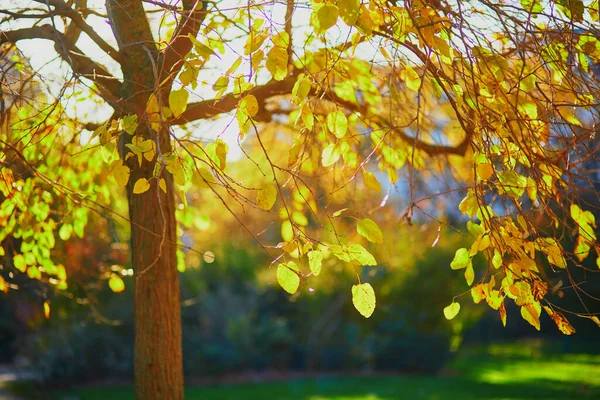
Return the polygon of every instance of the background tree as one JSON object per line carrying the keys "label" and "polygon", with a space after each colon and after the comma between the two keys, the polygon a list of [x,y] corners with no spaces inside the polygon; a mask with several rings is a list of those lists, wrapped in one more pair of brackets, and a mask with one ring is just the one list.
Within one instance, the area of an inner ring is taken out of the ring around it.
{"label": "background tree", "polygon": [[[109,0],[97,4],[87,1],[38,0],[4,8],[0,41],[7,53],[31,38],[53,43],[55,52],[43,54],[49,60],[57,56],[68,70],[46,80],[43,69],[33,72],[49,85],[47,93],[25,106],[9,102],[3,112],[2,148],[2,237],[22,238],[18,247],[2,248],[13,268],[64,287],[64,269],[52,261],[56,232],[62,240],[83,232],[90,209],[110,218],[122,216],[112,208],[106,186],[107,171],[117,184],[126,188],[131,229],[131,257],[135,278],[135,365],[137,398],[183,398],[178,258],[176,208],[187,203],[186,191],[193,185],[207,187],[277,262],[276,276],[283,289],[294,294],[302,281],[320,274],[324,259],[333,258],[355,267],[358,283],[351,288],[353,304],[367,318],[375,309],[375,293],[370,284],[361,281],[360,266],[378,263],[362,242],[383,243],[377,208],[365,211],[353,195],[353,186],[361,181],[386,203],[393,189],[382,180],[407,190],[404,219],[408,223],[431,215],[424,206],[443,194],[462,193],[459,209],[470,218],[466,226],[475,239],[471,247],[458,249],[450,268],[465,270],[474,302],[486,301],[506,321],[505,297],[515,301],[523,317],[538,329],[542,307],[566,335],[574,330],[546,294],[558,289],[551,273],[569,267],[589,268],[580,263],[597,249],[593,206],[579,201],[579,183],[595,179],[584,161],[595,156],[598,81],[594,71],[600,57],[597,29],[599,2],[527,0],[517,4],[480,1],[392,1],[236,2]],[[227,169],[227,152],[236,143],[218,138],[204,146],[193,123],[229,113],[240,129],[239,140],[252,137],[262,154],[252,158],[247,170],[232,175]],[[279,214],[281,243],[269,245],[239,217],[249,206]],[[111,117],[99,123],[80,112],[86,102],[99,102],[111,109]],[[471,259],[481,253],[489,262],[487,271],[475,271]],[[69,113],[69,105],[82,91],[90,97]],[[455,300],[443,311],[450,320],[461,310]],[[57,218],[49,211],[64,202],[67,213]],[[564,248],[560,239],[566,235],[574,238],[574,249]],[[89,145],[81,149],[85,130],[93,131]],[[439,189],[425,196],[422,180]],[[579,294],[585,290],[573,279],[568,287]],[[576,312],[581,316],[598,321],[590,312]],[[113,276],[113,286],[118,289],[123,283]],[[248,179],[253,169],[261,179]]]}

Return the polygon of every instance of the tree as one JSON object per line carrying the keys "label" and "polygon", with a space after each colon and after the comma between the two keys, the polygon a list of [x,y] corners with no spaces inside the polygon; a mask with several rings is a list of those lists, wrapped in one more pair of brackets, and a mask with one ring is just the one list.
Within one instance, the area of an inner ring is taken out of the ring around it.
{"label": "tree", "polygon": [[[383,243],[375,211],[369,216],[351,196],[359,176],[376,197],[396,183],[408,189],[403,219],[407,223],[434,217],[426,205],[444,194],[461,193],[460,211],[468,216],[467,229],[475,237],[472,247],[458,249],[451,269],[463,269],[475,303],[485,300],[505,320],[504,298],[514,299],[525,319],[539,329],[542,307],[566,335],[575,331],[549,298],[557,288],[552,273],[572,267],[596,271],[583,262],[597,246],[593,205],[579,202],[582,184],[595,178],[585,161],[596,156],[599,83],[598,0],[586,5],[582,0],[524,0],[520,2],[458,1],[327,0],[308,2],[236,2],[125,0],[90,1],[36,0],[38,7],[20,3],[2,10],[0,45],[15,52],[15,66],[25,65],[17,51],[31,38],[54,44],[54,53],[44,52],[44,59],[58,58],[66,71],[40,95],[27,105],[3,102],[2,159],[2,238],[20,238],[18,245],[5,250],[8,266],[63,287],[66,273],[52,261],[55,231],[62,240],[83,232],[89,211],[99,212],[106,218],[121,217],[110,205],[107,176],[126,188],[131,229],[131,259],[135,275],[135,366],[136,396],[141,399],[183,399],[183,385],[177,256],[178,243],[176,209],[192,186],[208,188],[235,216],[248,205],[269,213],[278,204],[283,242],[274,247],[264,246],[278,263],[276,277],[285,290],[294,294],[302,281],[320,273],[323,259],[332,256],[355,267],[359,281],[352,289],[353,304],[368,318],[375,309],[375,290],[360,278],[359,266],[377,263],[360,241]],[[263,155],[252,164],[261,177],[247,186],[243,175],[233,178],[226,172],[228,144],[220,138],[205,145],[194,132],[194,123],[232,112],[240,129],[239,139],[253,139]],[[112,117],[97,124],[82,112],[69,112],[69,103],[79,98],[111,107]],[[474,271],[471,261],[478,253],[490,261],[488,271]],[[455,300],[443,311],[448,319],[457,315],[461,305]],[[81,145],[80,132],[93,131],[90,145]],[[564,234],[577,240],[573,249],[563,248]],[[42,67],[31,75],[47,83]],[[64,202],[68,214],[51,215]],[[573,292],[582,293],[583,287],[572,281]],[[599,320],[588,312],[577,312],[578,316]],[[121,288],[118,277],[112,276],[114,287]],[[2,290],[12,285],[2,277]],[[425,195],[428,186],[441,190]],[[4,71],[3,93],[9,87]]]}

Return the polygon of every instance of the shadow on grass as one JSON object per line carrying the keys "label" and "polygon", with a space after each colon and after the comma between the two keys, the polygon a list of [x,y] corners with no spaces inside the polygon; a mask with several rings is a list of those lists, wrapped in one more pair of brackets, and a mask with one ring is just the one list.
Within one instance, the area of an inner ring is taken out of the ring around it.
{"label": "shadow on grass", "polygon": [[[387,377],[355,377],[298,379],[286,382],[190,387],[186,388],[186,400],[213,400],[246,399],[273,400],[390,400],[394,399],[435,400],[455,399],[470,400],[512,399],[516,400],[535,399],[600,399],[600,387],[583,383],[540,379],[517,382],[489,383],[461,377],[419,377],[413,376]],[[86,400],[130,400],[134,398],[132,387],[112,388],[95,387],[75,390],[56,395],[53,399]]]}

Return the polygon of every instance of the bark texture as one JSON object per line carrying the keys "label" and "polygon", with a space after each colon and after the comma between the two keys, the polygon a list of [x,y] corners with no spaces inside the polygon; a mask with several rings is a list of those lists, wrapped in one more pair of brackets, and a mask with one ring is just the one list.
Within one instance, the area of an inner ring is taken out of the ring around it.
{"label": "bark texture", "polygon": [[[138,115],[137,136],[154,141],[157,146],[157,156],[150,162],[143,158],[141,164],[137,157],[128,158],[127,163],[131,170],[127,191],[131,224],[131,250],[135,281],[134,313],[135,317],[135,394],[137,400],[183,400],[183,370],[181,342],[180,291],[176,254],[176,230],[174,189],[172,176],[161,165],[160,155],[167,155],[171,150],[168,128],[163,127],[156,133],[151,127],[144,112],[150,94],[159,92],[156,84],[159,73],[157,69],[158,54],[143,5],[141,0],[107,0],[107,9],[122,59],[123,82],[120,93],[122,115],[134,112]],[[133,194],[134,184],[141,178],[147,178],[151,188],[142,194]],[[157,160],[161,178],[165,179],[166,193],[159,188],[158,180],[154,175]],[[121,135],[124,140],[120,145],[121,150],[126,149],[126,141],[131,141],[131,135]]]}

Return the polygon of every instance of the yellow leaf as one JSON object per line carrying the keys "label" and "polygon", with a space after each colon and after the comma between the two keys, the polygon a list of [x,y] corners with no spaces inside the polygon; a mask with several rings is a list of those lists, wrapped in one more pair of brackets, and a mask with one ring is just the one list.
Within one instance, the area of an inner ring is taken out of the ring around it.
{"label": "yellow leaf", "polygon": [[325,4],[317,8],[316,6],[311,17],[311,25],[314,27],[317,34],[321,34],[325,32],[330,28],[336,24],[339,14],[339,10],[337,6],[330,4]]}
{"label": "yellow leaf", "polygon": [[405,79],[407,87],[412,90],[416,92],[419,91],[421,84],[421,78],[418,74],[411,66],[407,64],[405,67]]}
{"label": "yellow leaf", "polygon": [[502,301],[499,308],[499,312],[503,326],[506,327],[506,320],[507,316],[504,301]]}
{"label": "yellow leaf", "polygon": [[451,263],[451,269],[455,270],[465,268],[470,262],[470,258],[468,250],[465,248],[461,248],[456,251],[455,256],[452,262]]}
{"label": "yellow leaf", "polygon": [[161,178],[159,181],[159,186],[164,193],[167,193],[167,189],[165,180],[163,179],[165,178]]}
{"label": "yellow leaf", "polygon": [[[541,309],[539,303],[532,304],[528,304],[521,307],[521,313],[522,317],[539,331],[541,329],[540,324],[540,320],[539,318]],[[537,304],[537,307],[534,305]]]}
{"label": "yellow leaf", "polygon": [[250,94],[241,99],[239,103],[238,108],[242,113],[249,117],[254,117],[258,113],[259,109],[258,101],[254,95]]}
{"label": "yellow leaf", "polygon": [[113,292],[118,293],[122,292],[125,290],[125,286],[123,281],[118,275],[114,274],[112,274],[110,278],[108,283],[110,288]]}
{"label": "yellow leaf", "polygon": [[558,327],[559,331],[565,335],[570,335],[575,333],[576,331],[563,314],[556,312],[547,306],[542,307],[550,317],[555,323]]}
{"label": "yellow leaf", "polygon": [[323,257],[323,253],[321,251],[317,250],[313,250],[307,253],[309,263],[309,267],[313,275],[317,276],[320,274],[321,270]]}
{"label": "yellow leaf", "polygon": [[451,320],[456,317],[460,310],[460,304],[457,302],[452,302],[449,306],[445,307],[443,311],[444,315],[447,320]]}
{"label": "yellow leaf", "polygon": [[0,292],[8,292],[9,288],[9,286],[8,284],[2,276],[0,274]]}
{"label": "yellow leaf", "polygon": [[493,174],[493,168],[491,164],[489,163],[482,163],[484,164],[479,164],[477,167],[477,174],[481,180],[488,180]]}
{"label": "yellow leaf", "polygon": [[376,305],[376,299],[374,290],[369,283],[362,283],[364,284],[353,285],[352,290],[352,298],[353,304],[357,311],[366,318],[369,318],[373,313],[375,309]]}
{"label": "yellow leaf", "polygon": [[477,284],[471,289],[471,293],[473,300],[475,304],[478,304],[484,300],[486,296],[485,294],[484,285],[482,284]]}
{"label": "yellow leaf", "polygon": [[341,155],[339,148],[333,143],[331,143],[323,149],[321,157],[322,164],[324,167],[328,167],[336,163],[339,159]]}
{"label": "yellow leaf", "polygon": [[133,192],[135,194],[140,194],[146,192],[150,187],[150,185],[146,178],[139,178],[134,185]]}
{"label": "yellow leaf", "polygon": [[288,71],[288,56],[287,52],[285,48],[277,47],[273,47],[267,55],[266,68],[271,74],[275,80],[280,81],[284,79],[287,75]]}
{"label": "yellow leaf", "polygon": [[299,286],[300,280],[298,273],[298,267],[294,262],[290,261],[290,262],[283,264],[279,264],[277,270],[277,280],[281,287],[287,292],[293,295],[297,290]]}
{"label": "yellow leaf", "polygon": [[348,126],[348,122],[346,117],[343,112],[339,111],[335,111],[328,114],[327,119],[327,126],[330,131],[338,138],[343,138],[346,134]]}
{"label": "yellow leaf", "polygon": [[500,308],[503,303],[503,298],[498,290],[491,290],[487,296],[486,301],[490,308],[497,310]]}
{"label": "yellow leaf", "polygon": [[470,264],[468,264],[464,274],[466,281],[469,286],[471,286],[474,280],[474,270],[471,262],[468,263]]}
{"label": "yellow leaf", "polygon": [[365,185],[366,186],[372,190],[379,192],[381,189],[381,185],[373,173],[364,171],[366,172],[363,173],[363,178]]}
{"label": "yellow leaf", "polygon": [[496,269],[500,268],[500,266],[502,266],[503,261],[501,253],[496,249],[494,249],[494,254],[492,260],[492,264],[495,268]]}
{"label": "yellow leaf", "polygon": [[116,159],[111,166],[111,174],[115,179],[118,185],[122,187],[126,186],[129,180],[130,173],[130,169],[128,166],[124,165],[122,159]]}
{"label": "yellow leaf", "polygon": [[367,218],[358,222],[357,227],[357,232],[371,242],[378,243],[383,243],[383,236],[381,231],[378,226],[373,220]]}
{"label": "yellow leaf", "polygon": [[273,184],[268,184],[258,191],[256,201],[257,206],[263,210],[267,211],[271,209],[274,205],[276,201],[277,193],[277,189]]}
{"label": "yellow leaf", "polygon": [[189,96],[189,92],[184,88],[179,89],[171,91],[169,95],[169,106],[172,113],[174,117],[178,117],[184,112],[187,107],[188,100]]}
{"label": "yellow leaf", "polygon": [[46,300],[43,305],[44,311],[44,315],[46,319],[49,319],[50,317],[50,310],[51,312],[50,305],[50,300]]}
{"label": "yellow leaf", "polygon": [[293,240],[294,234],[293,228],[291,222],[288,220],[286,220],[282,222],[281,231],[282,238],[285,242],[289,242]]}

